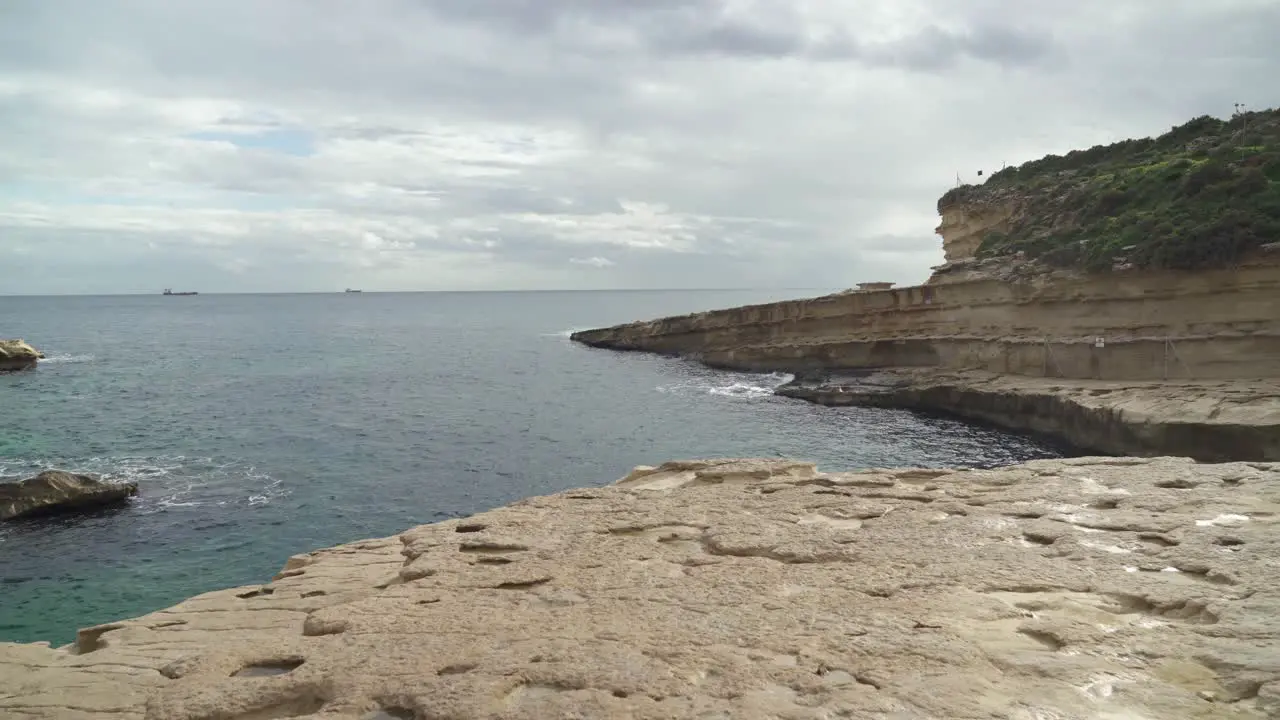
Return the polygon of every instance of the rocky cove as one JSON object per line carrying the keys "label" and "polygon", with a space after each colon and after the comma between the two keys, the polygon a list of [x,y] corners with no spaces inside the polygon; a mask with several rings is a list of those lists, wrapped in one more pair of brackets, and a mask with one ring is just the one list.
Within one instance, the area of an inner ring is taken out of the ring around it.
{"label": "rocky cove", "polygon": [[691,460],[639,468],[614,484],[533,497],[477,514],[292,556],[269,582],[199,594],[164,610],[82,629],[70,645],[0,643],[0,717],[33,720],[113,717],[125,720],[431,720],[590,718],[799,720],[856,719],[1154,720],[1280,717],[1280,590],[1276,578],[1280,509],[1280,265],[1274,248],[1253,247],[1223,267],[1161,267],[1148,247],[1107,246],[1111,271],[1057,266],[1024,256],[1045,238],[1024,235],[1036,199],[1008,186],[948,193],[939,206],[946,261],[923,286],[897,289],[879,282],[836,295],[693,314],[574,333],[585,346],[678,355],[721,368],[795,373],[778,394],[828,405],[854,404],[936,411],[1054,436],[1099,452],[1136,456],[1053,459],[982,470],[882,468],[832,473],[790,458]]}

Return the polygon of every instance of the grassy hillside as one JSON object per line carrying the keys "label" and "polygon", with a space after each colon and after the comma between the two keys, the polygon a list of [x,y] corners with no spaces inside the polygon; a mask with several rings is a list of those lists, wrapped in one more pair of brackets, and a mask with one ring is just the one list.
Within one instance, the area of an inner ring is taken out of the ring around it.
{"label": "grassy hillside", "polygon": [[1052,265],[1100,271],[1124,264],[1140,267],[1188,269],[1228,266],[1262,244],[1280,241],[1280,109],[1238,115],[1226,121],[1203,115],[1156,138],[1128,140],[1059,156],[1053,155],[994,173],[983,186],[961,186],[947,193],[939,202],[940,208],[956,203],[1010,203],[1016,208],[1008,233],[990,233],[979,248],[979,257],[1011,256],[1019,252]]}

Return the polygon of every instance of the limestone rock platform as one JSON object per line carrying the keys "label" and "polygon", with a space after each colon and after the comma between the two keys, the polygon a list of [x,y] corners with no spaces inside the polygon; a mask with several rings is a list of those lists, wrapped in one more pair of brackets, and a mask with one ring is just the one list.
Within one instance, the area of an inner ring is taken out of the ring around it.
{"label": "limestone rock platform", "polygon": [[1152,720],[1280,717],[1280,463],[1198,464],[1186,459],[1081,458],[1039,461],[993,470],[894,469],[825,473],[802,461],[705,459],[638,469],[618,483],[529,499],[489,512],[292,557],[270,583],[206,593],[151,615],[83,630],[71,646],[0,644],[0,716],[8,720],[265,720],[277,718],[464,720],[480,719],[825,720],[837,718],[1063,720]]}

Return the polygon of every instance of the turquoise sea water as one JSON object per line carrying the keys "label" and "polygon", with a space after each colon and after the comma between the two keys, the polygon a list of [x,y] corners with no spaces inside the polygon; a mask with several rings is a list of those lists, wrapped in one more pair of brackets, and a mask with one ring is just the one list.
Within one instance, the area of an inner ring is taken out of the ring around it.
{"label": "turquoise sea water", "polygon": [[267,580],[294,553],[481,511],[530,495],[611,482],[638,464],[705,456],[789,456],[815,460],[828,470],[891,465],[993,465],[1061,452],[1032,439],[899,411],[820,407],[768,394],[785,376],[725,374],[675,359],[587,349],[568,342],[569,330],[813,293],[707,292],[620,292],[59,297],[0,297],[0,337],[24,337],[49,355],[36,371],[0,375],[0,476],[25,476],[50,466],[139,481],[140,496],[126,507],[91,514],[0,524],[0,640],[68,642],[76,628],[159,609],[201,591]]}

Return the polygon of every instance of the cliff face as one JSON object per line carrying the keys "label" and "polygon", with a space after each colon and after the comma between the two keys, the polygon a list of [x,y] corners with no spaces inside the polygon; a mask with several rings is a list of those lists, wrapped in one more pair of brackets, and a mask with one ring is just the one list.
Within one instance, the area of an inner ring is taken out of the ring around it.
{"label": "cliff face", "polygon": [[949,263],[973,259],[987,234],[993,232],[1007,232],[1015,210],[1013,203],[1007,202],[973,203],[957,202],[940,204],[939,211],[941,223],[934,231],[942,237],[945,260]]}
{"label": "cliff face", "polygon": [[144,617],[83,629],[69,648],[0,643],[0,717],[28,720],[240,720],[303,717],[330,720],[544,720],[555,718],[659,720],[873,718],[1181,718],[1259,720],[1280,714],[1280,582],[1275,573],[1280,465],[1082,458],[987,470],[903,469],[823,474],[807,463],[773,460],[688,461],[637,470],[614,486],[574,490],[459,519],[293,557],[270,583],[207,593]]}
{"label": "cliff face", "polygon": [[977,370],[1038,376],[1110,380],[1139,380],[1177,378],[1252,378],[1280,376],[1280,259],[1261,258],[1235,270],[1189,272],[1136,270],[1104,275],[1001,277],[984,272],[968,279],[882,291],[858,292],[693,314],[576,333],[572,339],[592,346],[682,355],[728,369],[794,372],[903,366]]}

